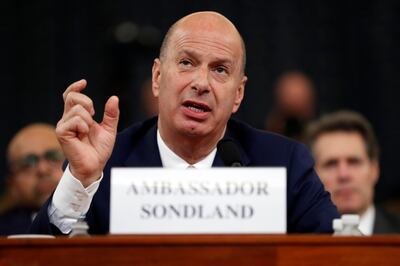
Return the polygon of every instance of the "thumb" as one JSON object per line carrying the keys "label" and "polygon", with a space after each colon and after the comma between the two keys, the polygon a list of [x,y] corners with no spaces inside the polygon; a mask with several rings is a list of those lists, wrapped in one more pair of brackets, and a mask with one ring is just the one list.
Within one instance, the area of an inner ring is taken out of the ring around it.
{"label": "thumb", "polygon": [[107,101],[105,105],[104,113],[103,117],[102,126],[108,131],[112,131],[116,132],[117,130],[118,123],[119,117],[119,110],[118,103],[119,105],[119,100],[117,96],[111,96]]}

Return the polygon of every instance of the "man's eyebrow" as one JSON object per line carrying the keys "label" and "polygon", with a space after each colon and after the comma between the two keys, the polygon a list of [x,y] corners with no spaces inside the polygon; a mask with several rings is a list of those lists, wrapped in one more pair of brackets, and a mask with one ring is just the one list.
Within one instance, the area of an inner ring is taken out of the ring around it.
{"label": "man's eyebrow", "polygon": [[183,50],[182,50],[178,52],[178,56],[186,55],[190,57],[196,57],[200,55],[195,51],[193,50],[185,49]]}
{"label": "man's eyebrow", "polygon": [[[232,60],[226,57],[214,57],[212,61],[212,63],[213,65],[218,64],[225,64],[229,66],[233,66],[234,64]],[[197,58],[201,55],[194,50],[190,49],[185,49],[178,52],[178,56],[182,56],[186,55],[193,58]]]}
{"label": "man's eyebrow", "polygon": [[334,158],[329,158],[323,162],[322,161],[322,165],[328,165],[333,164],[338,162],[338,159]]}

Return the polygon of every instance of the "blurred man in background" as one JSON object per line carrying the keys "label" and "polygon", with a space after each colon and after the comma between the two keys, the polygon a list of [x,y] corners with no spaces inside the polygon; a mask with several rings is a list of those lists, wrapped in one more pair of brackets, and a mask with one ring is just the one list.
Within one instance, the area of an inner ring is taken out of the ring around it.
{"label": "blurred man in background", "polygon": [[55,188],[62,174],[62,163],[64,159],[62,151],[55,134],[55,130],[53,126],[45,124],[32,124],[23,128],[13,137],[8,146],[7,155],[8,167],[9,171],[6,182],[7,186],[5,194],[0,204],[1,213],[0,218],[0,234],[5,235],[23,233],[27,231],[35,214]]}
{"label": "blurred man in background", "polygon": [[315,97],[314,86],[311,80],[306,75],[299,71],[284,72],[278,79],[274,89],[274,101],[272,110],[265,120],[265,128],[266,130],[281,134],[294,139],[301,141],[303,140],[303,131],[309,121],[315,117]]}
{"label": "blurred man in background", "polygon": [[319,120],[311,124],[307,129],[306,140],[311,149],[315,159],[317,172],[326,188],[331,194],[333,202],[337,205],[339,212],[343,214],[360,214],[361,220],[359,228],[363,234],[368,235],[379,233],[400,233],[400,218],[388,213],[383,208],[373,204],[374,192],[374,187],[378,180],[379,174],[379,148],[377,140],[371,125],[363,116],[355,112],[347,111],[341,111],[324,116]]}

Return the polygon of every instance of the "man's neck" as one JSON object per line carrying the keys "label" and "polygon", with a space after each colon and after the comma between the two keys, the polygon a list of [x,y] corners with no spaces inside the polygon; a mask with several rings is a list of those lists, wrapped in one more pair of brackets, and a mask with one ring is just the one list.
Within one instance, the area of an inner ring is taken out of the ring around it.
{"label": "man's neck", "polygon": [[190,164],[194,164],[200,161],[210,154],[217,145],[218,141],[223,137],[225,130],[220,134],[216,134],[208,136],[184,135],[186,134],[178,133],[168,134],[164,129],[159,127],[161,137],[167,146],[176,154]]}
{"label": "man's neck", "polygon": [[361,217],[364,216],[367,211],[371,209],[370,208],[374,206],[373,202],[371,201],[372,202],[368,202],[368,204],[367,204],[361,209],[356,213]]}

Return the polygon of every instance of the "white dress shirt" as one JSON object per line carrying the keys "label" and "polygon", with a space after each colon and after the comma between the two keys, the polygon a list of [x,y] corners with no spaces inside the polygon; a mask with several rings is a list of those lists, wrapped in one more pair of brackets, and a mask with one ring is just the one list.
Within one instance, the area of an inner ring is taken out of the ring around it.
{"label": "white dress shirt", "polygon": [[182,169],[191,168],[204,169],[211,168],[213,162],[216,154],[217,149],[215,147],[210,154],[200,161],[193,165],[188,164],[187,162],[172,151],[165,143],[162,139],[158,130],[157,131],[157,142],[163,167],[170,168],[177,168]]}
{"label": "white dress shirt", "polygon": [[371,236],[373,233],[373,229],[375,221],[375,209],[374,205],[371,205],[367,210],[361,217],[360,219],[359,230],[366,236]]}
{"label": "white dress shirt", "polygon": [[[86,188],[85,188],[79,180],[74,177],[67,166],[61,179],[54,193],[52,201],[49,206],[48,213],[50,222],[60,229],[61,233],[68,234],[71,230],[72,224],[76,222],[79,217],[86,215],[92,201],[93,197],[98,189],[103,176]],[[160,135],[159,130],[157,130],[157,143],[163,167],[174,168],[199,168],[197,169],[211,168],[213,162],[216,154],[217,149],[215,147],[210,154],[200,161],[193,165],[188,164],[188,163],[172,151],[164,142]]]}

